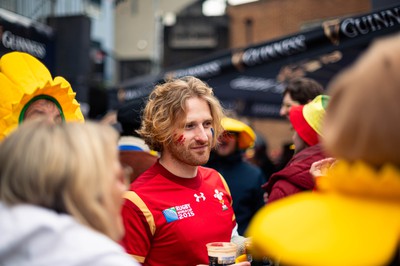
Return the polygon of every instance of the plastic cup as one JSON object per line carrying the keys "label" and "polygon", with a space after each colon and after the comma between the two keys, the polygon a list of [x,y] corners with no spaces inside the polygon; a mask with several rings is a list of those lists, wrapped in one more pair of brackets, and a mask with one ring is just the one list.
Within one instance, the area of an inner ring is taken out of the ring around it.
{"label": "plastic cup", "polygon": [[236,254],[237,246],[235,243],[227,242],[212,242],[207,244],[206,243],[207,251],[208,251],[209,263],[210,266],[220,266],[231,265],[235,263]]}

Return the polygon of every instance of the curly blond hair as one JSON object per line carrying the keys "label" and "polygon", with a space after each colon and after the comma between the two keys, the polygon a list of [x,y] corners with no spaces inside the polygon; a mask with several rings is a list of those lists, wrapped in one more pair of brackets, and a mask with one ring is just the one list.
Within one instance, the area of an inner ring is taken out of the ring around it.
{"label": "curly blond hair", "polygon": [[181,78],[170,80],[162,84],[156,86],[149,96],[149,99],[143,113],[141,128],[136,132],[142,137],[152,150],[162,152],[163,144],[170,144],[173,140],[173,131],[184,127],[186,110],[185,109],[185,104],[188,99],[197,97],[206,101],[210,108],[211,114],[213,119],[212,123],[212,127],[214,131],[214,137],[211,143],[211,147],[215,147],[218,138],[223,131],[221,120],[224,116],[224,110],[219,101],[214,95],[213,91],[206,83],[195,77],[189,76]]}

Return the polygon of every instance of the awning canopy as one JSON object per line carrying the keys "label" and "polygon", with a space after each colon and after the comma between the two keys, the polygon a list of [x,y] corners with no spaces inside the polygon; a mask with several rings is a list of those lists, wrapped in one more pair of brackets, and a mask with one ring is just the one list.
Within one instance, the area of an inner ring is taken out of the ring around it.
{"label": "awning canopy", "polygon": [[26,52],[37,58],[47,66],[52,73],[54,63],[54,56],[55,42],[54,37],[55,33],[53,29],[47,25],[38,22],[6,10],[0,8],[0,56],[6,53],[14,51]]}
{"label": "awning canopy", "polygon": [[[207,82],[214,90],[215,95],[219,98],[226,108],[234,110],[240,115],[254,117],[279,118],[279,111],[282,98],[283,83],[290,78],[303,76],[315,79],[325,86],[329,83],[333,76],[351,64],[369,45],[375,38],[400,32],[400,4],[393,7],[359,16],[345,18],[326,21],[318,28],[241,49],[225,51],[214,56],[178,69],[167,70],[157,75],[152,75],[123,82],[119,87],[119,103],[148,96],[155,84],[164,82],[166,78],[176,78],[190,75],[195,76]],[[118,93],[114,91],[114,96]]]}

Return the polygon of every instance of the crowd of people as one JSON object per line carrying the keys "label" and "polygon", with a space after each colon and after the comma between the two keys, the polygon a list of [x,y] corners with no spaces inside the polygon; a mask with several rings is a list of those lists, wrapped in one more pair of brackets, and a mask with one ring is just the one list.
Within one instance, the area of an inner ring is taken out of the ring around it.
{"label": "crowd of people", "polygon": [[315,192],[304,192],[282,199],[264,207],[254,218],[249,226],[248,235],[252,237],[252,243],[256,253],[270,257],[284,265],[399,265],[400,261],[399,229],[400,225],[400,173],[398,124],[393,122],[400,116],[400,109],[396,100],[400,97],[400,80],[395,73],[400,65],[400,35],[385,38],[374,43],[355,64],[341,73],[329,84],[328,91],[330,97],[321,129],[322,135],[321,141],[325,152],[331,157],[323,161],[319,166],[312,168],[317,179]]}
{"label": "crowd of people", "polygon": [[[206,82],[191,76],[168,80],[156,86],[146,100],[124,106],[116,111],[120,129],[94,121],[85,121],[70,84],[62,77],[54,77],[41,62],[27,53],[15,52],[4,55],[0,60],[0,233],[0,265],[210,265],[206,244],[212,242],[234,242],[237,246],[237,258],[253,258],[255,262],[264,259],[266,265],[400,265],[400,145],[396,120],[400,115],[398,104],[400,80],[396,74],[400,64],[400,36],[396,35],[375,42],[353,65],[336,76],[325,89],[316,81],[306,77],[289,80],[282,96],[281,116],[289,121],[293,129],[293,152],[282,165],[273,165],[273,174],[247,158],[244,152],[257,146],[257,135],[253,128],[237,117],[229,116]],[[248,266],[252,262],[236,260],[236,266]]]}

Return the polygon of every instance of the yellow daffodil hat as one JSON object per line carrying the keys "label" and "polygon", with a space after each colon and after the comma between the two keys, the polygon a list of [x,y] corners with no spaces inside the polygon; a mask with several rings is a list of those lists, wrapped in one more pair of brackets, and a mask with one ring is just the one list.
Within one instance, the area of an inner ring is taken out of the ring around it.
{"label": "yellow daffodil hat", "polygon": [[60,111],[62,119],[66,121],[78,121],[83,122],[84,118],[79,105],[75,98],[76,94],[72,89],[69,83],[62,77],[56,77],[53,79],[48,69],[37,59],[29,54],[21,52],[12,52],[2,56],[0,60],[0,141],[9,134],[22,122],[24,113],[27,107],[34,101],[38,99],[46,99],[55,103]]}
{"label": "yellow daffodil hat", "polygon": [[255,215],[246,232],[246,236],[251,237],[255,256],[264,256],[280,261],[281,265],[314,266],[335,266],[339,265],[354,266],[364,266],[387,265],[399,250],[400,224],[400,171],[392,166],[387,166],[377,172],[372,168],[363,163],[359,162],[353,165],[340,161],[329,172],[328,176],[321,178],[318,183],[320,192],[307,192],[299,193],[266,205]]}
{"label": "yellow daffodil hat", "polygon": [[232,118],[226,117],[224,117],[221,121],[221,123],[225,131],[237,132],[239,134],[238,143],[239,148],[244,150],[245,149],[252,147],[254,144],[256,139],[256,135],[252,128],[243,122],[240,121]]}

